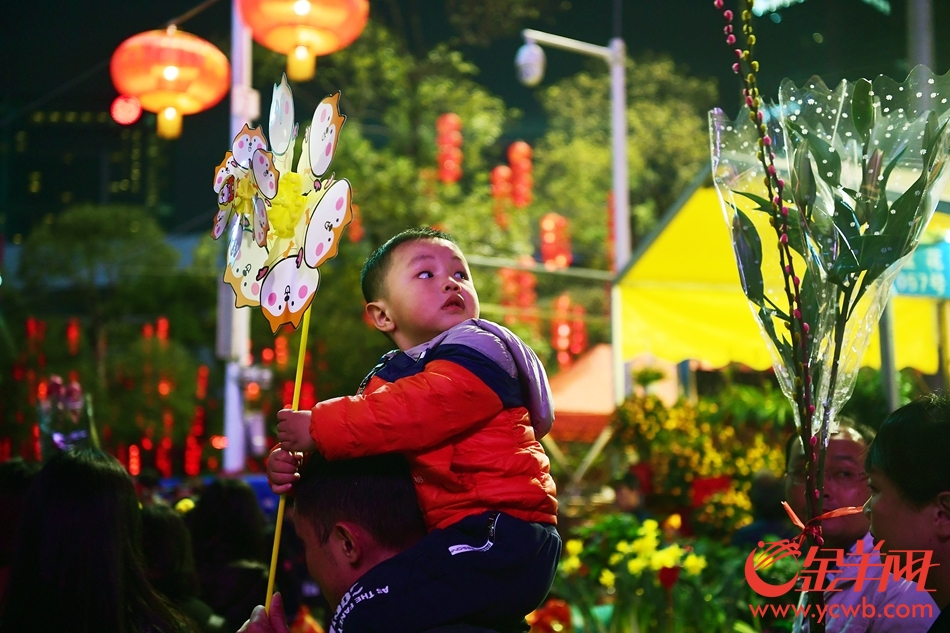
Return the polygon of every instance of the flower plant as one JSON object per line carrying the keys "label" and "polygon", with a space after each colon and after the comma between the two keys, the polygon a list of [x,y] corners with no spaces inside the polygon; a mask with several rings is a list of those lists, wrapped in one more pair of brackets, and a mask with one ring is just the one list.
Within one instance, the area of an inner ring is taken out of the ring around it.
{"label": "flower plant", "polygon": [[[741,284],[773,357],[773,365],[781,387],[793,405],[793,412],[806,452],[807,522],[821,515],[824,449],[835,428],[835,417],[852,392],[857,369],[897,272],[916,246],[950,174],[947,169],[950,74],[938,77],[920,65],[901,84],[882,75],[874,80],[843,81],[833,90],[815,76],[800,87],[789,80],[781,82],[778,104],[767,104],[759,92],[751,0],[743,0],[741,35],[735,31],[733,12],[714,0],[725,21],[724,38],[737,57],[732,69],[741,77],[744,106],[734,122],[717,109],[709,114],[713,177],[731,233]],[[763,250],[762,241],[770,235],[777,247],[774,251]],[[821,544],[820,526],[808,530],[814,543]]]}

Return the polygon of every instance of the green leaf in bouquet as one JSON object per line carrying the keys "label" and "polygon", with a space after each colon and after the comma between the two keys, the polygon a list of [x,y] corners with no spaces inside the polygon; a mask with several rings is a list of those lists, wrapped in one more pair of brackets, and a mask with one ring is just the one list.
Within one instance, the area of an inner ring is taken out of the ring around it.
{"label": "green leaf in bouquet", "polygon": [[[795,360],[792,348],[788,340],[779,337],[774,326],[773,318],[776,314],[775,310],[765,307],[760,307],[758,314],[761,323],[766,332],[779,352],[786,366],[794,366]],[[783,320],[787,320],[787,316]]]}
{"label": "green leaf in bouquet", "polygon": [[861,270],[871,270],[880,268],[882,271],[898,260],[902,255],[900,246],[895,246],[891,237],[887,234],[876,235],[867,234],[861,237],[859,261]]}
{"label": "green leaf in bouquet", "polygon": [[861,224],[857,218],[855,210],[840,196],[835,196],[835,211],[833,216],[833,220],[840,237],[850,243],[851,240],[861,234]]}
{"label": "green leaf in bouquet", "polygon": [[[789,213],[788,230],[789,244],[793,249],[804,257],[806,252],[806,246],[804,224],[801,213],[797,213],[795,208],[791,207]],[[733,191],[733,193],[740,195],[754,202],[758,205],[754,210],[768,213],[772,218],[778,222],[782,220],[781,216],[775,212],[774,208],[771,202],[765,198],[748,192],[740,191]],[[738,210],[738,208],[732,205],[734,210]]]}
{"label": "green leaf in bouquet", "polygon": [[861,266],[859,261],[862,236],[857,236],[850,240],[846,239],[836,231],[834,236],[835,244],[833,250],[833,264],[829,273],[829,279],[839,286],[850,276],[860,272]]}
{"label": "green leaf in bouquet", "polygon": [[741,210],[737,209],[733,221],[733,244],[738,266],[738,271],[744,292],[750,301],[761,307],[764,302],[764,284],[761,270],[762,254],[761,241],[755,227],[746,215]]}
{"label": "green leaf in bouquet", "polygon": [[[789,138],[796,147],[796,160],[798,160],[798,147],[803,143],[807,145],[809,151],[816,161],[817,173],[813,175],[836,187],[840,181],[841,160],[839,155],[831,145],[814,133],[809,133],[796,123],[787,118],[785,124],[795,134]],[[799,160],[806,160],[804,157]]]}
{"label": "green leaf in bouquet", "polygon": [[774,218],[774,210],[772,202],[761,196],[743,191],[734,190],[733,192],[755,202],[758,206],[754,210],[765,212],[773,216]]}
{"label": "green leaf in bouquet", "polygon": [[795,170],[792,175],[792,190],[797,207],[809,218],[817,193],[807,144],[802,144],[795,148],[794,164]]}
{"label": "green leaf in bouquet", "polygon": [[866,79],[860,79],[855,82],[851,101],[852,121],[862,139],[864,144],[867,145],[874,123],[874,107],[872,95],[872,83]]}

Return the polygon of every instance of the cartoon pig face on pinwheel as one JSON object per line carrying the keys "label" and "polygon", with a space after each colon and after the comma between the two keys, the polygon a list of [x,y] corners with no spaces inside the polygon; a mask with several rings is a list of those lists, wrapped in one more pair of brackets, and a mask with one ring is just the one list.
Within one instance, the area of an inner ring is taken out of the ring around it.
{"label": "cartoon pig face on pinwheel", "polygon": [[290,323],[294,328],[298,327],[305,311],[312,301],[318,288],[320,275],[317,269],[310,268],[303,264],[302,257],[299,253],[298,257],[281,260],[268,271],[261,289],[261,304],[264,315],[275,333],[281,324]]}
{"label": "cartoon pig face on pinwheel", "polygon": [[315,110],[313,117],[309,135],[309,153],[311,172],[318,177],[325,174],[333,158],[336,148],[340,131],[346,119],[339,112],[339,92],[324,99]]}
{"label": "cartoon pig face on pinwheel", "polygon": [[224,281],[231,286],[235,294],[235,307],[256,306],[260,305],[260,296],[263,279],[261,273],[268,256],[267,251],[257,246],[250,232],[243,231],[240,243],[240,247],[233,262],[229,263],[224,275]]}
{"label": "cartoon pig face on pinwheel", "polygon": [[337,254],[341,234],[353,217],[351,204],[352,194],[349,182],[345,179],[336,182],[327,190],[315,208],[308,225],[304,245],[304,254],[306,265],[314,269]]}

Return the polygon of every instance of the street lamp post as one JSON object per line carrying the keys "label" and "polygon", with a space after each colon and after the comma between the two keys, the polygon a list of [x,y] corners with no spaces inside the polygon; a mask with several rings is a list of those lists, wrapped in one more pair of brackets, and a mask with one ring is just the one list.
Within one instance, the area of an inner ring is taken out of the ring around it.
{"label": "street lamp post", "polygon": [[[631,245],[629,214],[629,206],[625,72],[626,54],[625,45],[621,37],[617,36],[611,39],[608,48],[527,28],[521,32],[526,44],[518,51],[516,62],[520,80],[527,85],[536,85],[543,78],[545,62],[543,51],[539,44],[600,58],[606,61],[610,67],[611,111],[614,256],[613,266],[615,274],[621,274],[630,259]],[[617,405],[622,402],[626,394],[626,383],[623,367],[621,328],[620,292],[615,283],[611,295],[611,321],[614,386],[614,395]]]}

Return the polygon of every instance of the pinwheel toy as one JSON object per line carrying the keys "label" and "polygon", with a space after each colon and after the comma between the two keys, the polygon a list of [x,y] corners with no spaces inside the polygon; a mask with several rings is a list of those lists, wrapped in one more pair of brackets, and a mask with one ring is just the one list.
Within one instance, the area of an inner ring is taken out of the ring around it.
{"label": "pinwheel toy", "polygon": [[[223,278],[234,290],[236,307],[260,307],[274,333],[285,323],[297,328],[302,323],[292,407],[298,408],[311,305],[319,286],[319,266],[337,254],[342,233],[352,219],[352,191],[349,181],[326,175],[334,156],[345,117],[339,111],[340,92],[327,97],[315,109],[310,126],[305,131],[297,164],[293,165],[298,127],[294,122],[294,106],[291,91],[285,75],[280,84],[275,85],[268,123],[269,149],[268,140],[259,128],[244,127],[215,171],[213,188],[218,197],[218,209],[213,222],[212,237],[218,239],[227,234],[227,265]],[[270,609],[285,500],[281,495],[265,608]]]}

